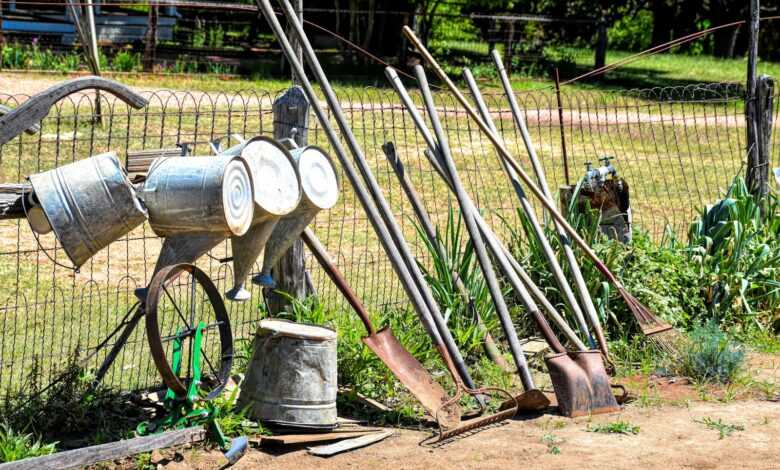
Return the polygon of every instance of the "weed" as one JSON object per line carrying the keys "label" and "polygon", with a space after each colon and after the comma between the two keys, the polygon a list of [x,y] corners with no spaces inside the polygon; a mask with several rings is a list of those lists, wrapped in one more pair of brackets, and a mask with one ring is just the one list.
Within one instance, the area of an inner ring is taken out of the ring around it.
{"label": "weed", "polygon": [[565,441],[563,439],[551,433],[547,433],[541,438],[541,442],[547,446],[548,453],[555,455],[559,455],[561,452],[559,445]]}
{"label": "weed", "polygon": [[727,383],[732,382],[743,368],[745,359],[745,351],[741,344],[734,342],[726,333],[722,331],[713,319],[702,325],[697,325],[690,333],[690,340],[685,343],[680,361],[677,365],[681,373],[701,382],[710,382]]}
{"label": "weed", "polygon": [[137,470],[153,470],[157,467],[152,462],[152,454],[149,452],[145,453],[139,454],[134,458],[134,468]]}
{"label": "weed", "polygon": [[25,434],[14,430],[7,422],[0,425],[0,463],[14,461],[26,458],[52,454],[56,451],[57,442],[45,444],[39,438],[35,438],[32,433]]}
{"label": "weed", "polygon": [[715,420],[709,417],[706,417],[702,419],[694,419],[694,422],[705,425],[708,428],[712,430],[717,430],[719,433],[719,439],[723,439],[731,435],[736,431],[744,431],[746,427],[736,424],[725,423],[721,419]]}
{"label": "weed", "polygon": [[123,49],[114,56],[111,64],[111,68],[116,71],[127,72],[138,71],[141,67],[141,57],[139,53],[134,53],[131,51]]}
{"label": "weed", "polygon": [[613,422],[596,424],[587,426],[586,431],[588,432],[612,434],[637,435],[641,428],[626,421],[619,420]]}

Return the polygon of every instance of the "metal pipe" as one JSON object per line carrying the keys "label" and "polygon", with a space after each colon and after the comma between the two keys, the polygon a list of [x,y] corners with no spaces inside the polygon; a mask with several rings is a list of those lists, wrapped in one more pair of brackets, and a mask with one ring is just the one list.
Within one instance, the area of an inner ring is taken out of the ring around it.
{"label": "metal pipe", "polygon": [[448,144],[448,139],[443,130],[423,68],[417,65],[415,71],[434,132],[438,140],[438,149],[447,170],[469,234],[481,269],[498,317],[507,340],[516,366],[525,390],[531,390],[536,388],[533,381],[524,352],[520,343],[491,261],[485,248],[484,241],[475,221],[471,205],[458,175]]}
{"label": "metal pipe", "polygon": [[[259,6],[280,43],[281,47],[291,66],[299,78],[309,101],[329,140],[341,162],[345,172],[375,231],[383,247],[402,283],[427,332],[447,365],[454,365],[458,372],[452,376],[457,381],[461,381],[470,388],[475,388],[465,363],[435,303],[429,301],[432,297],[426,285],[420,286],[422,276],[414,260],[407,259],[408,249],[404,243],[399,243],[391,237],[390,230],[398,231],[396,224],[386,224],[392,215],[388,213],[384,219],[360,181],[353,165],[321,106],[301,63],[298,59],[277,18],[269,0],[257,0]],[[289,3],[285,1],[283,5],[286,17],[299,39],[310,67],[313,71],[344,137],[377,203],[384,210],[387,204],[378,192],[378,185],[373,177],[354,136],[346,122],[343,112],[306,36]]]}
{"label": "metal pipe", "polygon": [[[513,187],[518,198],[522,209],[526,216],[541,247],[550,269],[563,296],[572,313],[581,331],[588,339],[591,347],[595,347],[595,343],[591,336],[582,311],[572,289],[567,280],[543,229],[536,216],[535,210],[528,199],[516,173],[503,159],[499,159],[502,165],[509,176]],[[469,69],[464,67],[463,74],[464,78],[476,104],[478,110],[483,120],[495,135],[499,135],[495,125],[473,77]]]}
{"label": "metal pipe", "polygon": [[[580,298],[601,349],[608,358],[608,348],[604,332],[592,299],[586,284],[572,247],[571,242],[564,229],[557,220],[553,221]],[[546,177],[544,169],[537,155],[529,134],[525,121],[522,117],[518,103],[512,90],[508,75],[498,54],[493,53],[493,57],[515,124],[519,129],[525,147],[530,159],[541,190],[549,202],[554,202]],[[562,113],[559,88],[557,90],[559,113]],[[565,143],[563,135],[563,128],[560,129],[565,160]],[[559,115],[562,123],[562,114]],[[568,170],[567,172],[567,185],[568,183]]]}
{"label": "metal pipe", "polygon": [[[472,202],[473,212],[480,229],[490,249],[513,288],[529,311],[536,309],[536,305],[529,295],[526,286],[530,289],[549,315],[569,340],[580,350],[587,350],[581,340],[545,297],[541,290],[535,285],[530,277],[502,244]],[[429,148],[424,153],[433,167],[439,174],[451,190],[452,184],[436,154],[437,148],[434,138],[407,92],[394,69],[388,66],[385,70],[386,75],[408,111]]]}

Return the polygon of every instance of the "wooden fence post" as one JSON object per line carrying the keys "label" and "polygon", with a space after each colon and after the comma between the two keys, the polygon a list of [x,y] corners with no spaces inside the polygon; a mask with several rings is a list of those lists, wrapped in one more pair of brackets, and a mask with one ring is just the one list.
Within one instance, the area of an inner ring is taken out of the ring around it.
{"label": "wooden fence post", "polygon": [[[301,86],[292,86],[273,103],[274,129],[274,139],[291,138],[300,146],[305,146],[307,142],[309,111],[310,105]],[[272,274],[277,285],[275,289],[286,293],[295,298],[304,299],[309,293],[305,266],[303,241],[299,238],[272,269]],[[285,298],[273,292],[268,292],[267,299],[270,313],[276,313],[283,309],[288,303]]]}
{"label": "wooden fence post", "polygon": [[154,66],[156,53],[159,12],[159,5],[155,2],[151,2],[149,6],[147,31],[146,36],[146,41],[143,59],[143,68],[144,72],[154,72]]}
{"label": "wooden fence post", "polygon": [[771,130],[772,122],[773,80],[766,76],[756,77],[756,66],[758,58],[758,38],[760,15],[760,9],[759,0],[751,0],[748,22],[749,36],[746,101],[745,106],[746,121],[747,153],[746,183],[752,194],[762,197],[767,194],[768,188]]}
{"label": "wooden fence post", "polygon": [[606,19],[602,17],[599,19],[597,27],[597,36],[594,54],[594,68],[600,68],[605,66],[608,41],[607,32],[607,24]]}

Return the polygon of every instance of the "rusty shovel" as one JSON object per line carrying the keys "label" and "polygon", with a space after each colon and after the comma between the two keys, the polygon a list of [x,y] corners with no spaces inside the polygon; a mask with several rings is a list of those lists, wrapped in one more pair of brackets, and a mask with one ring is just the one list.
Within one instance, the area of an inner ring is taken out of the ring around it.
{"label": "rusty shovel", "polygon": [[387,326],[376,332],[363,305],[340,272],[333,263],[330,257],[316,236],[310,229],[306,228],[302,233],[301,237],[319,263],[361,319],[368,333],[362,340],[380,359],[419,402],[430,415],[436,417],[444,428],[451,428],[459,425],[461,413],[460,406],[449,398],[442,387],[436,382],[418,360],[411,355],[400,343]]}
{"label": "rusty shovel", "polygon": [[567,352],[552,331],[548,323],[538,311],[532,313],[537,326],[554,353],[545,357],[546,363],[561,414],[568,417],[575,417],[587,415],[609,413],[619,411],[620,407],[612,392],[612,388],[604,364],[601,351],[597,350]]}

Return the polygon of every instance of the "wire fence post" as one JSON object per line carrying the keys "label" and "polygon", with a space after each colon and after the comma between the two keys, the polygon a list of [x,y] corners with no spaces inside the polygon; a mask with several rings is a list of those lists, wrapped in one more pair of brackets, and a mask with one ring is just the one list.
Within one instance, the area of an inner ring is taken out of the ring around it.
{"label": "wire fence post", "polygon": [[[300,86],[292,86],[273,103],[274,129],[274,139],[292,138],[298,146],[306,146],[308,139],[309,104]],[[284,292],[297,299],[304,299],[309,293],[306,273],[303,243],[299,237],[272,269],[272,274],[277,285],[276,290]],[[268,294],[268,306],[271,313],[276,313],[283,309],[289,302],[284,297],[273,292]]]}
{"label": "wire fence post", "polygon": [[[758,57],[758,41],[760,14],[759,0],[751,0],[748,21],[749,38],[745,112],[746,120],[747,164],[746,173],[746,185],[755,196],[764,197],[768,191],[769,152],[769,139],[771,135],[771,95],[767,97],[764,93],[771,93],[773,86],[771,78],[763,76],[759,79],[756,74],[756,69]],[[770,107],[766,108],[767,101]]]}

